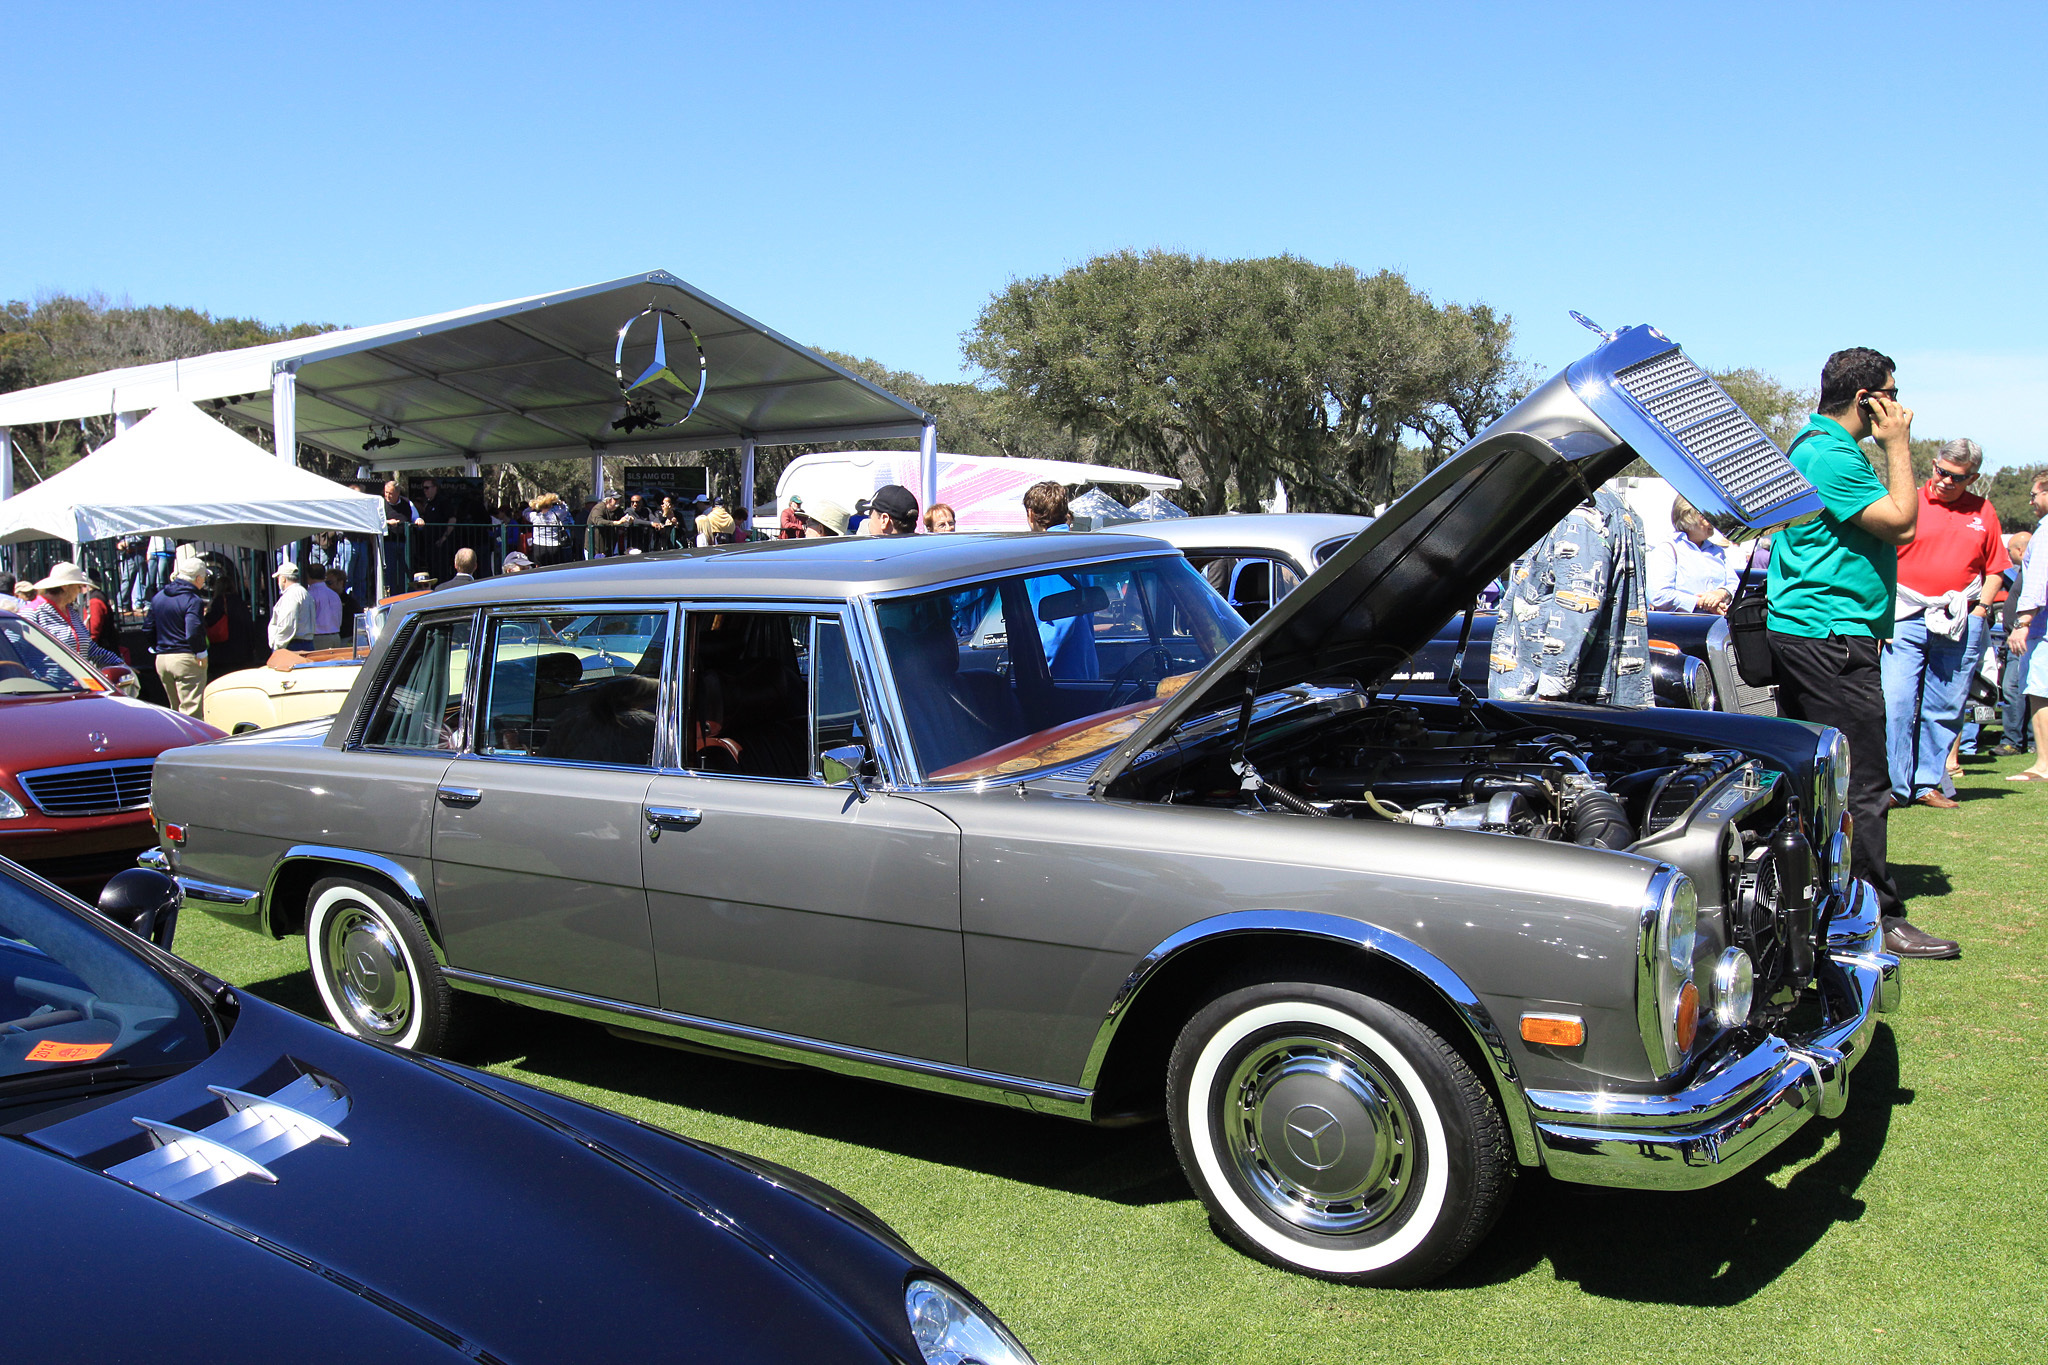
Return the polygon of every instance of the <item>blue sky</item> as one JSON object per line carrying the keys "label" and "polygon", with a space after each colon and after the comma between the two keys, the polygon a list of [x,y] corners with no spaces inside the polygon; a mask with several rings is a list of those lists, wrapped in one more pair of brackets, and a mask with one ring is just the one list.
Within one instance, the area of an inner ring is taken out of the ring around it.
{"label": "blue sky", "polygon": [[1281,253],[1399,271],[1439,300],[1485,301],[1514,315],[1521,356],[1548,370],[1589,348],[1565,311],[1576,307],[1608,326],[1653,321],[1709,366],[1753,365],[1808,387],[1829,350],[1864,343],[1894,355],[1919,434],[1977,436],[1993,463],[2048,461],[2048,339],[2043,338],[2043,11],[2036,7],[1484,5],[260,5],[38,5],[0,0],[0,49],[8,53],[0,150],[0,298],[85,290],[279,321],[379,322],[664,267],[793,337],[944,379],[959,372],[959,334],[1008,279],[1062,270],[1112,248],[1161,246],[1225,257]]}

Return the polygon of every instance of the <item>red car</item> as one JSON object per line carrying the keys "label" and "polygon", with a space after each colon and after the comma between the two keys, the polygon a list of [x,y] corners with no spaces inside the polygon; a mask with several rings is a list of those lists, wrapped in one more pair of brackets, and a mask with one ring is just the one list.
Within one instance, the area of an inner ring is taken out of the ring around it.
{"label": "red car", "polygon": [[87,888],[134,864],[135,854],[157,843],[148,802],[154,759],[164,750],[220,737],[221,730],[176,712],[123,695],[114,682],[22,616],[0,610],[0,852],[61,885]]}

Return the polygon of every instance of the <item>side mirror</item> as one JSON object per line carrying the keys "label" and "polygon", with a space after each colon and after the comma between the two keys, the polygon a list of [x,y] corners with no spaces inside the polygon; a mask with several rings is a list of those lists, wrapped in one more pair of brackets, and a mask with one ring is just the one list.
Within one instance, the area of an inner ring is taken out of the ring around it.
{"label": "side mirror", "polygon": [[98,897],[97,908],[102,915],[167,950],[171,950],[182,893],[175,879],[163,872],[137,867],[120,872],[108,881]]}
{"label": "side mirror", "polygon": [[101,671],[108,680],[122,695],[132,698],[140,697],[141,690],[140,682],[133,669],[125,664],[110,664],[102,667]]}
{"label": "side mirror", "polygon": [[836,747],[822,751],[820,755],[820,768],[826,785],[832,787],[851,786],[861,801],[869,799],[861,771],[868,762],[868,751],[864,745],[853,744]]}

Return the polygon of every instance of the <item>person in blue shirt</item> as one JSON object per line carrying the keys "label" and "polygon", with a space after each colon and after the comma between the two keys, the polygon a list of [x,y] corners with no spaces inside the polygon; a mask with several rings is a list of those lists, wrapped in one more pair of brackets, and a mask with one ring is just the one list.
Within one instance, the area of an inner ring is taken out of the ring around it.
{"label": "person in blue shirt", "polygon": [[1711,541],[1712,527],[1707,518],[1682,497],[1675,499],[1672,511],[1673,535],[1648,550],[1649,604],[1652,610],[1726,615],[1739,585],[1738,574],[1728,561],[1726,548]]}

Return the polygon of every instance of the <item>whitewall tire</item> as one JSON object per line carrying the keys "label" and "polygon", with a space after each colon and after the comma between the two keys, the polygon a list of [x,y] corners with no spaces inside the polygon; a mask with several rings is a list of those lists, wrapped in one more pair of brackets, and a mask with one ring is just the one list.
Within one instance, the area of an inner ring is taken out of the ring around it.
{"label": "whitewall tire", "polygon": [[306,919],[308,962],[323,1004],[335,1027],[348,1034],[410,1050],[438,1052],[448,1044],[454,993],[436,963],[427,933],[415,912],[382,890],[348,879],[333,877],[312,887]]}
{"label": "whitewall tire", "polygon": [[1499,1111],[1471,1066],[1432,1030],[1398,1009],[1359,993],[1314,983],[1261,983],[1221,995],[1190,1019],[1175,1047],[1169,1071],[1169,1120],[1181,1165],[1223,1236],[1257,1257],[1296,1271],[1349,1282],[1392,1285],[1420,1283],[1443,1274],[1484,1237],[1504,1205],[1514,1169]]}

